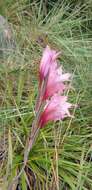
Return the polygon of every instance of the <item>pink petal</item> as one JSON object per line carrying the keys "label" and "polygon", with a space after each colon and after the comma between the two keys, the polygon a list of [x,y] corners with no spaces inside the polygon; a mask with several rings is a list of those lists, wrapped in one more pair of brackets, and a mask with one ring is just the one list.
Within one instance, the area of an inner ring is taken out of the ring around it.
{"label": "pink petal", "polygon": [[53,96],[53,94],[57,93],[60,92],[58,93],[63,93],[63,92],[65,89],[66,88],[64,84],[62,83],[57,83],[55,84],[54,82],[53,84],[49,86],[50,85],[47,86],[43,99],[47,99],[49,97]]}
{"label": "pink petal", "polygon": [[49,70],[51,65],[54,64],[55,64],[56,67],[56,62],[55,61],[58,55],[59,54],[61,53],[57,53],[55,50],[51,50],[49,46],[46,46],[45,50],[44,50],[40,65],[40,80],[43,80],[46,76]]}
{"label": "pink petal", "polygon": [[56,121],[61,119],[61,120],[68,116],[69,117],[71,117],[69,110],[72,106],[72,104],[68,103],[67,100],[67,96],[61,96],[57,94],[56,94],[51,98],[52,99],[48,101],[47,105],[46,105],[44,110],[40,118],[39,124],[41,128],[44,127],[45,124],[47,124],[47,122],[52,121]]}
{"label": "pink petal", "polygon": [[55,93],[63,93],[66,88],[66,86],[61,82],[68,81],[71,75],[68,73],[62,74],[62,70],[61,67],[57,68],[56,65],[52,64],[51,68],[50,68],[48,80],[47,85],[45,91],[45,93],[43,99],[46,99],[50,97]]}

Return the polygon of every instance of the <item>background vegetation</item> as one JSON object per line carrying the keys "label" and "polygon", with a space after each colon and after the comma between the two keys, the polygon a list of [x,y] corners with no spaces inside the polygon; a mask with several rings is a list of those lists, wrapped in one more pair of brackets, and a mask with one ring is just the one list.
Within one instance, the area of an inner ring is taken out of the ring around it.
{"label": "background vegetation", "polygon": [[73,110],[74,119],[68,119],[62,122],[58,122],[54,124],[50,124],[40,131],[40,134],[30,154],[27,167],[14,188],[17,190],[20,188],[23,190],[33,189],[40,190],[87,190],[92,189],[92,125],[91,121],[92,109],[91,104],[92,106],[92,90],[91,86],[92,82],[92,36],[92,0],[77,1],[70,0],[44,1],[18,0],[20,1],[6,0],[4,1],[0,0],[0,14],[7,18],[13,30],[13,35],[16,42],[16,47],[8,54],[7,48],[4,52],[4,56],[0,58],[0,186],[1,190],[7,189],[12,180],[19,172],[23,164],[23,154],[26,140],[31,128],[32,121],[35,116],[34,109],[34,105],[37,93],[38,79],[38,73],[39,63],[42,53],[44,47],[48,44],[53,48],[62,52],[60,59],[60,61],[66,71],[73,73],[73,78],[71,86],[75,87],[68,92],[70,101],[78,104],[77,110]]}

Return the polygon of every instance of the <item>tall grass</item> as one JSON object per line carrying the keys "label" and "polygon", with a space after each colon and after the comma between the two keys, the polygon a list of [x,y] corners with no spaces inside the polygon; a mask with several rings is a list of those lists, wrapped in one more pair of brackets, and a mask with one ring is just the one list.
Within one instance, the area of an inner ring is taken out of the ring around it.
{"label": "tall grass", "polygon": [[[92,58],[92,39],[90,23],[91,23],[91,1],[85,2],[84,3],[69,1],[57,1],[56,3],[49,1],[48,8],[44,7],[43,1],[24,1],[15,1],[13,4],[12,1],[5,1],[5,5],[2,1],[2,13],[6,16],[13,27],[17,46],[15,51],[6,58],[0,61],[0,107],[0,149],[1,147],[0,156],[0,185],[1,189],[7,189],[9,184],[12,182],[13,178],[17,175],[23,164],[23,156],[26,140],[31,129],[31,125],[34,117],[35,117],[34,109],[34,105],[37,93],[39,60],[42,54],[43,48],[47,44],[56,49],[62,52],[60,59],[61,64],[63,65],[64,69],[70,71],[73,75],[72,85],[75,87],[68,92],[70,101],[78,104],[78,109],[73,111],[75,118],[70,120],[68,119],[62,122],[58,122],[54,124],[49,124],[43,129],[41,129],[39,136],[29,156],[27,169],[24,172],[19,180],[20,185],[22,190],[26,190],[31,185],[30,189],[35,187],[35,189],[62,190],[85,190],[92,189],[92,166],[91,162],[92,158],[92,138],[91,107],[92,103],[91,94],[91,72],[92,66],[91,62]],[[44,8],[48,10],[45,16]]]}

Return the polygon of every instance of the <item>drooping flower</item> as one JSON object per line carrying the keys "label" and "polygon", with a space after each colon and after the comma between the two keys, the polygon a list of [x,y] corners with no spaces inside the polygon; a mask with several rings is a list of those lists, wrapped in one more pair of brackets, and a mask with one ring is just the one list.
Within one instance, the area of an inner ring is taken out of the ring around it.
{"label": "drooping flower", "polygon": [[45,50],[44,50],[42,58],[40,64],[40,82],[41,84],[43,79],[44,80],[47,75],[50,68],[53,63],[55,66],[57,65],[56,60],[58,56],[60,53],[59,51],[58,54],[55,50],[51,50],[49,46],[46,46]]}
{"label": "drooping flower", "polygon": [[64,83],[65,81],[69,81],[69,80],[71,76],[69,73],[67,73],[63,74],[62,69],[63,68],[59,67],[58,68],[53,65],[50,67],[49,77],[48,75],[48,81],[46,86],[44,95],[43,99],[46,99],[52,96],[53,96],[53,94],[60,92],[58,93],[63,93],[66,88],[65,84]]}
{"label": "drooping flower", "polygon": [[61,96],[57,94],[53,95],[55,96],[52,96],[50,100],[48,100],[43,112],[42,113],[40,117],[39,123],[39,127],[42,128],[43,128],[45,124],[46,124],[50,121],[53,121],[62,120],[66,117],[69,116],[67,117],[72,117],[69,111],[69,110],[72,106],[72,104],[67,102],[67,96]]}

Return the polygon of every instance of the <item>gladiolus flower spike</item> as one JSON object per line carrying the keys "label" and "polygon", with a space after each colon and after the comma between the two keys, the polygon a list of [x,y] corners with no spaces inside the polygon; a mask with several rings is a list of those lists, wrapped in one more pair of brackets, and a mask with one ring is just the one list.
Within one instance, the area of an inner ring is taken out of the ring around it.
{"label": "gladiolus flower spike", "polygon": [[[71,76],[71,74],[69,73],[64,73],[61,66],[58,64],[57,59],[60,52],[56,52],[56,51],[51,49],[49,48],[51,47],[47,46],[44,51],[43,54],[40,65],[40,79],[39,84],[40,82],[39,93],[40,93],[39,98],[41,103],[39,104],[40,106],[36,109],[39,110],[41,106],[44,102],[45,102],[44,110],[41,113],[39,118],[39,122],[38,124],[40,128],[44,127],[49,121],[53,121],[62,120],[67,117],[72,117],[69,111],[69,109],[73,106],[72,104],[67,102],[68,97],[64,95],[65,90],[67,89],[67,83],[66,85],[67,80],[69,83]],[[44,93],[42,93],[42,85],[45,83]],[[46,79],[47,75],[49,77]],[[46,84],[45,81],[45,80],[47,80]]]}
{"label": "gladiolus flower spike", "polygon": [[22,169],[23,172],[28,159],[28,157],[29,153],[32,148],[36,138],[39,132],[40,128],[43,128],[48,122],[52,121],[56,122],[54,121],[62,120],[67,117],[73,117],[70,113],[70,109],[71,109],[73,105],[72,104],[68,102],[68,97],[64,95],[67,88],[67,80],[69,83],[71,77],[70,73],[64,73],[62,69],[58,63],[57,59],[60,53],[53,50],[48,46],[44,49],[43,55],[40,63],[40,67],[39,71],[40,75],[39,80],[39,91],[35,107],[36,115],[35,119],[32,125],[30,139],[28,136],[27,144],[25,148],[24,159],[24,165]]}

